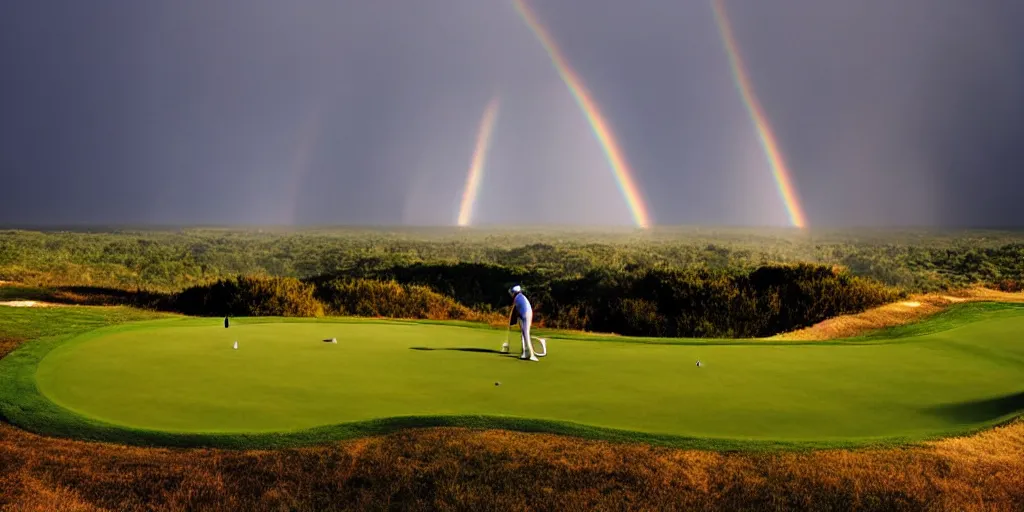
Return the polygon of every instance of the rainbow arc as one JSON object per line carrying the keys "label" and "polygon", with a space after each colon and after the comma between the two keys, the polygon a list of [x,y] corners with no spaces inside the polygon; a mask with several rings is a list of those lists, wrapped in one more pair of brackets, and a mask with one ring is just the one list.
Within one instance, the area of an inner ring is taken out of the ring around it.
{"label": "rainbow arc", "polygon": [[807,226],[807,220],[789,168],[780,149],[777,139],[754,91],[735,38],[724,5],[724,0],[711,0],[717,25],[727,53],[736,87],[751,119],[754,128],[757,133],[774,178],[780,196],[786,209],[791,225],[802,229]]}
{"label": "rainbow arc", "polygon": [[457,222],[458,226],[470,226],[476,201],[478,194],[493,131],[497,119],[499,108],[499,99],[496,95],[488,104],[481,119],[477,134],[475,146],[462,197]]}
{"label": "rainbow arc", "polygon": [[609,123],[603,115],[592,95],[586,88],[582,80],[570,66],[552,37],[529,6],[524,0],[513,0],[516,10],[544,48],[558,74],[569,90],[585,117],[602,149],[634,221],[638,227],[647,228],[651,226],[649,210],[635,181],[633,171],[627,161],[625,154],[615,136]]}

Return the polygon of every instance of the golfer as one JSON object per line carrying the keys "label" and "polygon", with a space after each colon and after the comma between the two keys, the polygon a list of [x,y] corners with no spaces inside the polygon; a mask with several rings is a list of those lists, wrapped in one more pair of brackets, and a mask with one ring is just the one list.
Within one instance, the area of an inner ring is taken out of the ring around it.
{"label": "golfer", "polygon": [[516,285],[509,289],[509,293],[513,300],[513,309],[510,318],[510,325],[514,325],[518,321],[521,330],[522,352],[520,359],[528,359],[532,361],[539,361],[534,351],[530,335],[530,329],[532,322],[532,307],[529,301],[523,293],[520,285]]}

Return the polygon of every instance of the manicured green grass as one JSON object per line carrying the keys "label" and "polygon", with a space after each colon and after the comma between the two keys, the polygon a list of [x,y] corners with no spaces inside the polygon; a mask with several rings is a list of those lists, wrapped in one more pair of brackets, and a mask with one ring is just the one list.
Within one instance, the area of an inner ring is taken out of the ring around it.
{"label": "manicured green grass", "polygon": [[[58,334],[32,342],[0,361],[0,413],[11,422],[42,433],[146,444],[264,447],[298,445],[418,426],[453,425],[508,428],[700,448],[735,449],[853,446],[914,441],[980,429],[1016,417],[1024,407],[1024,308],[1002,304],[965,304],[917,325],[851,340],[801,343],[758,340],[655,340],[549,333],[549,356],[534,364],[494,352],[504,340],[504,331],[422,322],[356,320],[238,319],[225,331],[221,319],[169,318],[106,327],[76,336]],[[59,311],[94,311],[90,308],[19,311],[16,315],[60,315]],[[0,312],[0,329],[12,322],[7,312]],[[320,341],[337,337],[338,345]]]}

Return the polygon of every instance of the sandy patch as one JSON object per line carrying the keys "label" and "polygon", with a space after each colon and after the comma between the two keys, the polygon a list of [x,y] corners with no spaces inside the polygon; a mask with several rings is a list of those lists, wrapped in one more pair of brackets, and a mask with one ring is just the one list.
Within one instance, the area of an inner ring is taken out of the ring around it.
{"label": "sandy patch", "polygon": [[980,301],[1024,302],[1024,293],[1013,293],[983,288],[976,288],[948,294],[929,294],[912,296],[907,300],[874,308],[859,314],[842,316],[829,319],[807,328],[775,336],[769,339],[804,340],[827,340],[855,336],[877,329],[913,323],[935,314],[956,303]]}
{"label": "sandy patch", "polygon": [[50,307],[54,305],[52,304],[39,301],[27,300],[20,300],[16,301],[0,301],[0,306],[17,307]]}

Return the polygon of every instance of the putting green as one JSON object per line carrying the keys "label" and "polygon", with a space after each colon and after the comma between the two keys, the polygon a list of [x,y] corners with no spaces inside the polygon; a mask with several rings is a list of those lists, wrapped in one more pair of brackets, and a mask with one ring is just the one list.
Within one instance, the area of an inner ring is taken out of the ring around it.
{"label": "putting green", "polygon": [[[97,423],[144,431],[225,434],[283,432],[391,417],[502,417],[524,429],[552,430],[543,425],[578,425],[581,430],[596,427],[650,436],[839,445],[888,440],[912,440],[968,431],[1010,419],[1024,408],[1024,309],[1009,307],[962,326],[918,336],[912,328],[901,337],[813,343],[683,341],[661,344],[640,343],[628,339],[550,336],[548,357],[535,364],[496,352],[504,338],[501,331],[447,325],[377,321],[236,321],[226,330],[218,319],[159,320],[97,330],[57,346],[40,360],[34,377],[40,392],[55,403]],[[321,341],[337,337],[337,345]]]}

